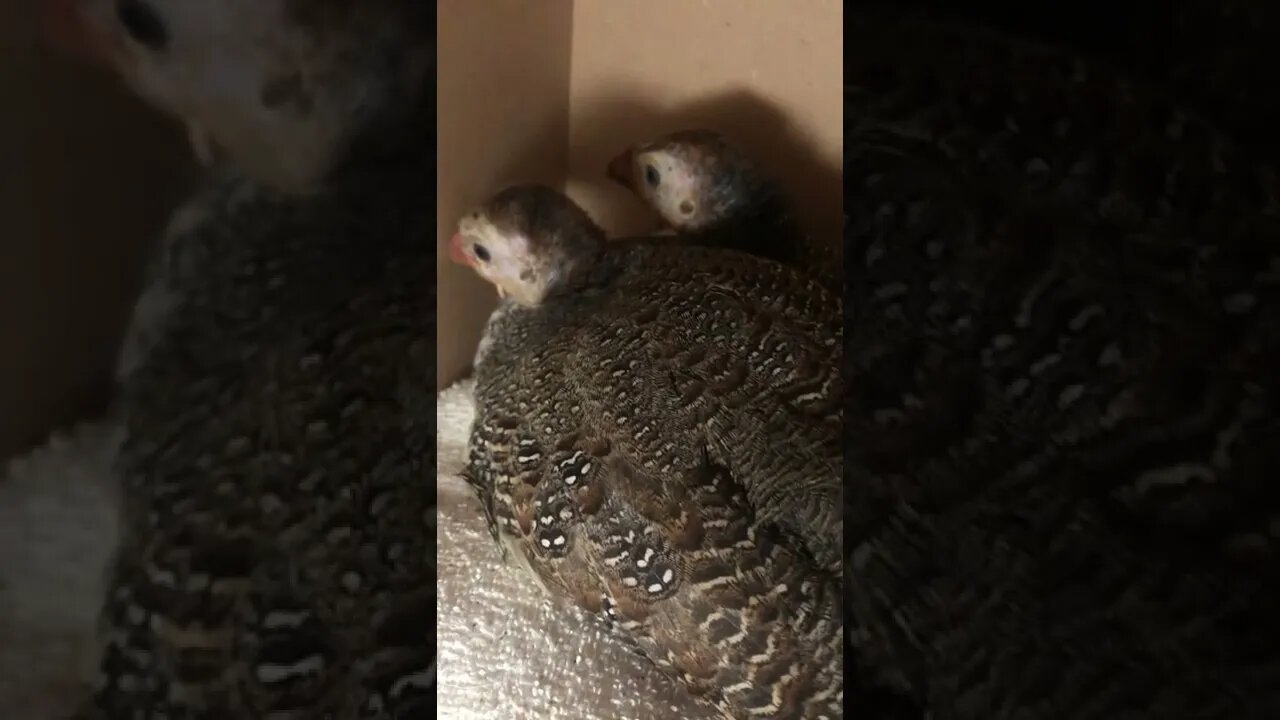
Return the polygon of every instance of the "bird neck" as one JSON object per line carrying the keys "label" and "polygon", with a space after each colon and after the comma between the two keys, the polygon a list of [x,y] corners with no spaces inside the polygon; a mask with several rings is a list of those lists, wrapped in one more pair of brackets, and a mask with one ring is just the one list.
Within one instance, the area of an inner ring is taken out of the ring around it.
{"label": "bird neck", "polygon": [[539,296],[539,302],[555,297],[572,294],[601,283],[604,279],[610,276],[609,263],[605,261],[607,246],[602,232],[597,236],[585,236],[573,238],[563,244],[561,249],[543,272],[543,288]]}
{"label": "bird neck", "polygon": [[768,184],[761,184],[721,220],[702,229],[697,234],[704,243],[732,248],[785,263],[795,263],[804,240],[804,233],[791,211],[789,202],[780,190]]}

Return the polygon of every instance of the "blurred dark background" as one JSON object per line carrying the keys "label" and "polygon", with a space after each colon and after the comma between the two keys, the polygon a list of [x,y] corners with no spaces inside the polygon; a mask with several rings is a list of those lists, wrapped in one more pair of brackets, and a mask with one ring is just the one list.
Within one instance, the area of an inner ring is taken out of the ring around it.
{"label": "blurred dark background", "polygon": [[1011,0],[862,0],[863,6],[911,9],[979,24],[1052,45],[1071,47],[1081,54],[1101,60],[1138,79],[1164,89],[1185,105],[1212,121],[1242,145],[1273,161],[1280,160],[1280,138],[1274,130],[1280,122],[1280,97],[1273,68],[1280,67],[1280,3],[1273,0],[1079,0],[1075,2],[1015,2]]}
{"label": "blurred dark background", "polygon": [[195,170],[182,128],[136,99],[108,70],[56,48],[41,33],[34,2],[0,2],[0,204],[0,387],[0,462],[44,442],[50,430],[96,416],[109,403],[114,360],[140,284],[147,250],[167,221],[173,207],[193,185]]}

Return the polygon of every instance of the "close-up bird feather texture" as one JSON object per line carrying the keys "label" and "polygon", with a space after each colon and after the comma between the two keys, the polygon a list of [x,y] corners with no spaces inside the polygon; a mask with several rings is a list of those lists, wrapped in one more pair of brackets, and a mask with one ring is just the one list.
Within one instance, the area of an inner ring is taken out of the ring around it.
{"label": "close-up bird feather texture", "polygon": [[1276,528],[1279,506],[1275,362],[1280,359],[1280,247],[1271,174],[1198,113],[1100,61],[975,26],[896,11],[864,10],[849,24],[845,151],[847,292],[845,440],[849,651],[889,683],[914,695],[932,717],[1271,717],[1280,707],[1280,662],[1273,650],[1280,628],[1270,610],[1277,589]]}
{"label": "close-up bird feather texture", "polygon": [[[118,385],[107,426],[80,439],[111,438],[94,470],[76,479],[121,502],[94,507],[98,524],[113,520],[120,538],[101,536],[109,566],[89,568],[101,615],[89,687],[65,693],[82,717],[420,717],[434,706],[435,507],[426,478],[434,465],[433,284],[427,236],[433,214],[420,200],[429,191],[433,32],[421,7],[390,0],[349,7],[320,0],[206,3],[86,0],[61,17],[80,24],[76,36],[160,111],[173,115],[221,152],[202,189],[178,211],[154,254],[116,372]],[[39,468],[73,467],[93,445],[68,444]],[[279,72],[297,74],[290,102],[279,102]],[[68,542],[78,529],[65,527],[49,541]],[[88,626],[68,632],[94,638]]]}

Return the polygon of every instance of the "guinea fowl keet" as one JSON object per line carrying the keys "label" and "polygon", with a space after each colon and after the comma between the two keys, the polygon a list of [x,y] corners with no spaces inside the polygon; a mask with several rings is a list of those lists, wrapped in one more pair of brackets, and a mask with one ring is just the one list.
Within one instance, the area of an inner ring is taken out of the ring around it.
{"label": "guinea fowl keet", "polygon": [[433,317],[432,250],[421,242],[434,217],[423,205],[430,150],[420,128],[434,119],[433,75],[417,61],[433,55],[432,29],[420,7],[392,0],[353,4],[316,0],[202,3],[85,1],[79,5],[109,48],[120,74],[157,106],[211,132],[236,161],[255,156],[210,184],[178,213],[159,246],[126,343],[115,413],[128,433],[112,469],[123,490],[122,539],[104,592],[99,683],[82,717],[297,718],[424,717],[435,707],[435,506],[427,474],[434,461]]}
{"label": "guinea fowl keet", "polygon": [[608,162],[607,175],[649,206],[682,241],[743,251],[800,268],[822,280],[832,292],[840,293],[843,280],[842,244],[835,242],[826,243],[806,233],[794,214],[789,199],[778,184],[729,139],[719,133],[704,129],[678,131],[628,148]]}
{"label": "guinea fowl keet", "polygon": [[[823,248],[816,239],[806,236],[793,216],[783,193],[743,152],[720,134],[706,129],[681,131],[627,148],[609,163],[608,175],[633,193],[675,231],[675,242],[742,250],[790,264],[823,280],[835,293],[844,290],[844,270],[840,244]],[[846,678],[851,705],[884,720],[923,717],[914,700],[875,681],[865,668],[847,667]]]}
{"label": "guinea fowl keet", "polygon": [[597,614],[656,664],[731,717],[834,718],[842,716],[843,660],[839,607],[841,592],[840,304],[819,285],[782,266],[740,253],[644,240],[609,241],[584,212],[554,189],[524,186],[507,189],[461,221],[450,253],[502,288],[510,299],[489,322],[486,352],[476,370],[476,414],[467,473],[488,513],[494,537],[553,593]]}
{"label": "guinea fowl keet", "polygon": [[[270,187],[296,194],[318,191],[339,164],[386,150],[384,139],[397,137],[392,127],[417,110],[420,79],[434,64],[432,40],[423,41],[424,28],[435,22],[433,5],[403,0],[223,0],[216,2],[189,2],[182,0],[41,0],[52,5],[59,33],[115,67],[128,86],[153,106],[185,124],[195,154],[205,164],[221,164],[246,173]],[[387,132],[368,132],[375,123]]]}

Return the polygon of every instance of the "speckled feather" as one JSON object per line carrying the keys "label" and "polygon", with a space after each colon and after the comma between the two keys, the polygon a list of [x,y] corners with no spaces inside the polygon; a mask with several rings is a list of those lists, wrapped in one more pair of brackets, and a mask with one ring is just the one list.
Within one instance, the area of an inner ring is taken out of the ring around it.
{"label": "speckled feather", "polygon": [[[804,234],[789,207],[781,188],[764,176],[761,170],[736,148],[726,147],[720,135],[710,131],[686,131],[672,134],[629,150],[630,155],[658,148],[675,155],[694,176],[704,195],[719,200],[699,210],[706,225],[697,229],[682,228],[675,224],[675,242],[696,244],[742,251],[797,267],[820,279],[832,290],[841,291],[844,281],[844,267],[839,253],[825,253],[822,246]],[[905,696],[876,685],[863,669],[847,665],[845,677],[850,706],[871,717],[883,719],[921,717],[919,708]],[[627,186],[638,199],[661,217],[664,209],[650,195]]]}
{"label": "speckled feather", "polygon": [[100,688],[82,716],[104,718],[372,718],[421,716],[434,707],[435,506],[427,478],[434,463],[433,253],[425,242],[435,219],[421,201],[427,195],[434,113],[432,20],[410,2],[377,0],[352,8],[327,0],[199,3],[153,0],[126,8],[108,0],[86,0],[76,5],[124,80],[156,108],[176,116],[226,150],[235,176],[217,178],[177,215],[154,260],[118,372],[121,392],[116,409],[128,433],[115,465],[124,495],[123,532],[104,602]]}
{"label": "speckled feather", "polygon": [[553,591],[598,614],[653,661],[733,717],[748,717],[752,707],[778,718],[841,717],[843,663],[839,614],[840,351],[839,302],[814,283],[780,266],[740,254],[640,241],[617,241],[602,252],[585,287],[551,298],[537,309],[508,306],[490,321],[487,350],[477,370],[477,421],[473,430],[469,473],[491,515],[494,534]]}
{"label": "speckled feather", "polygon": [[845,406],[849,648],[884,679],[917,695],[935,718],[1272,717],[1280,707],[1280,666],[1273,651],[1280,632],[1275,612],[1280,504],[1276,375],[1280,352],[1280,248],[1272,177],[1194,115],[1104,69],[1044,48],[914,16],[854,15],[846,108],[847,401]]}
{"label": "speckled feather", "polygon": [[124,381],[129,437],[117,462],[126,490],[125,536],[110,586],[98,716],[334,718],[415,717],[434,707],[434,502],[428,475],[434,463],[432,349],[429,341],[434,301],[428,237],[433,218],[419,200],[427,191],[421,166],[410,161],[369,176],[350,176],[313,199],[285,199],[240,180],[220,184],[205,194],[203,219],[173,242],[156,266],[177,293],[177,304],[143,363]]}

